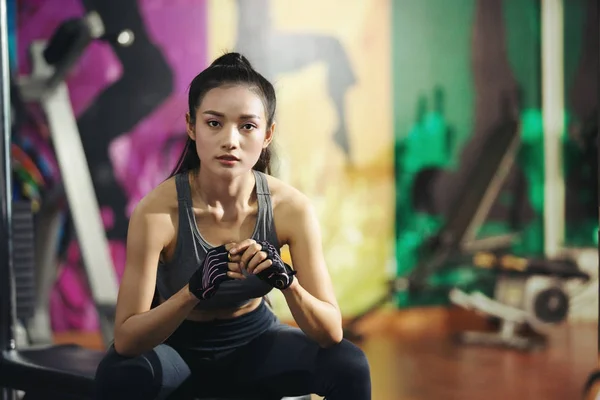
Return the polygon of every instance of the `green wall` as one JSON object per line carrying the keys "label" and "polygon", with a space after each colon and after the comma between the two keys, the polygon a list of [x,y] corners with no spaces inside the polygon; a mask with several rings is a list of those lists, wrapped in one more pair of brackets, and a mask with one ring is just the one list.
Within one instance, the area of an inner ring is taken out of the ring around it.
{"label": "green wall", "polygon": [[[476,89],[473,74],[472,56],[474,43],[473,36],[476,8],[492,3],[478,3],[474,0],[401,0],[393,2],[393,57],[396,190],[396,252],[398,276],[406,276],[419,261],[417,250],[425,238],[435,233],[443,220],[442,215],[434,215],[415,210],[412,205],[411,194],[417,173],[425,168],[435,168],[447,171],[456,170],[461,157],[472,157],[476,155],[461,153],[463,145],[473,136],[475,114]],[[498,62],[508,61],[509,73],[521,89],[521,144],[517,164],[526,181],[527,216],[519,229],[522,237],[514,244],[513,253],[521,255],[540,255],[543,251],[543,131],[541,110],[540,23],[539,1],[530,0],[505,0],[502,5],[504,29],[504,49],[498,48]],[[565,4],[565,77],[566,93],[577,72],[581,54],[585,6],[584,1],[572,1]],[[458,262],[453,268],[437,274],[431,279],[444,285],[455,285],[491,292],[494,280],[481,280],[489,276],[467,264]],[[597,226],[597,218],[591,215],[587,220],[567,224],[567,245],[595,245],[593,233]],[[401,294],[399,298],[400,306],[445,302],[445,296],[431,292],[417,298]],[[481,230],[488,233],[501,233],[510,231],[507,221],[496,219],[486,223]],[[570,143],[565,137],[566,171],[580,154],[576,151],[569,154]],[[509,204],[517,201],[511,192],[505,190],[497,201]],[[435,97],[444,98],[441,106]],[[497,46],[498,40],[493,40],[492,46]]]}

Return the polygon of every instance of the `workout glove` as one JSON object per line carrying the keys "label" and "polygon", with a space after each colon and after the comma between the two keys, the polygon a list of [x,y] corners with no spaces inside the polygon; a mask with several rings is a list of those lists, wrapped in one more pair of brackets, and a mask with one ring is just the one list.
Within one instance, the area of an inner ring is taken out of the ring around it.
{"label": "workout glove", "polygon": [[213,248],[207,252],[206,256],[201,265],[193,274],[189,281],[189,291],[201,300],[206,300],[212,297],[216,292],[222,282],[235,279],[227,276],[228,268],[228,253],[224,245]]}
{"label": "workout glove", "polygon": [[278,289],[283,290],[289,287],[293,281],[293,276],[297,273],[289,265],[285,264],[274,246],[268,242],[264,241],[259,243],[261,246],[263,251],[267,254],[267,258],[272,261],[272,265],[257,274],[258,277],[272,286]]}

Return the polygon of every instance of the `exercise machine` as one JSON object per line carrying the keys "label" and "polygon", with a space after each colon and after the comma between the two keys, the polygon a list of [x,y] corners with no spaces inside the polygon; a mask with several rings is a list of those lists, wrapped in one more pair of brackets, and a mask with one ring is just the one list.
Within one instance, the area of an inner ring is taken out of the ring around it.
{"label": "exercise machine", "polygon": [[[475,238],[479,228],[486,218],[515,160],[520,143],[520,127],[508,104],[503,104],[505,113],[502,121],[484,141],[480,150],[475,155],[477,168],[470,169],[460,181],[461,185],[456,192],[444,224],[436,234],[426,239],[420,248],[418,263],[408,276],[396,278],[389,282],[389,290],[381,299],[363,313],[348,322],[345,329],[345,336],[354,339],[361,339],[354,331],[354,326],[366,316],[390,301],[400,292],[419,293],[429,289],[428,277],[469,254],[473,254],[479,251],[493,251],[508,248],[518,235],[517,233],[485,238]],[[435,288],[447,295],[451,288]],[[429,191],[425,186],[424,191]]]}
{"label": "exercise machine", "polygon": [[545,336],[552,328],[565,320],[568,314],[570,301],[564,284],[571,279],[589,281],[590,275],[580,270],[575,262],[567,258],[553,260],[517,257],[510,254],[497,254],[486,252],[476,253],[472,262],[477,267],[493,270],[496,276],[496,282],[493,299],[478,291],[470,293],[453,287],[448,296],[453,303],[466,309],[475,311],[497,319],[501,323],[497,332],[460,332],[455,336],[463,344],[499,346],[525,351],[541,349],[545,347]]}
{"label": "exercise machine", "polygon": [[[589,275],[581,271],[573,261],[568,259],[534,259],[519,257],[510,254],[510,249],[520,233],[514,232],[502,235],[478,238],[477,233],[487,218],[515,161],[520,145],[521,130],[515,107],[508,103],[503,104],[503,120],[484,141],[474,163],[478,167],[467,170],[460,180],[460,184],[441,228],[436,234],[426,239],[420,249],[418,263],[408,276],[396,278],[389,283],[388,293],[366,311],[350,321],[345,328],[345,336],[350,339],[360,339],[354,328],[359,321],[394,298],[397,293],[419,294],[427,291],[439,293],[456,305],[485,314],[489,317],[500,321],[500,331],[491,333],[467,332],[458,335],[462,343],[475,344],[497,344],[525,350],[537,348],[544,342],[518,335],[519,328],[526,326],[539,333],[543,333],[566,318],[569,307],[569,299],[564,288],[565,282],[572,279],[589,280]],[[486,278],[492,278],[494,289],[493,299],[480,292],[468,293],[458,288],[430,284],[429,277],[443,269],[459,265],[469,265],[487,269]]]}
{"label": "exercise machine", "polygon": [[[26,102],[36,102],[40,104],[47,120],[52,144],[58,163],[62,183],[75,233],[81,250],[83,265],[99,318],[101,331],[105,344],[112,340],[114,315],[118,288],[117,280],[96,196],[65,80],[67,74],[90,44],[97,39],[112,39],[124,46],[131,44],[133,38],[131,32],[124,31],[115,36],[108,36],[98,15],[92,12],[81,18],[74,18],[63,22],[49,41],[36,41],[31,44],[30,51],[33,72],[28,76],[20,77],[17,86],[21,98]],[[48,301],[56,275],[58,260],[56,254],[61,227],[60,222],[61,210],[56,201],[49,199],[38,215],[36,238],[36,285],[37,291],[34,315],[27,324],[28,335],[33,344],[51,343]]]}
{"label": "exercise machine", "polygon": [[[75,345],[53,346],[19,346],[17,316],[17,276],[14,266],[20,249],[14,248],[18,232],[14,228],[18,223],[12,201],[11,152],[11,110],[9,62],[8,58],[7,17],[6,2],[0,2],[0,72],[1,104],[0,187],[0,392],[0,400],[16,399],[15,390],[25,391],[25,397],[44,394],[44,398],[85,398],[91,394],[95,370],[102,356],[102,352],[88,350]],[[37,43],[33,48],[35,70],[31,77],[18,84],[29,100],[39,100],[49,119],[53,135],[52,139],[59,159],[70,207],[77,221],[78,237],[81,242],[91,287],[100,308],[115,305],[116,281],[107,272],[114,273],[105,245],[106,241],[103,234],[98,211],[86,164],[63,79],[74,60],[43,69],[43,44]],[[84,46],[86,41],[92,40],[94,36],[86,19],[87,37],[80,38],[79,45]],[[107,284],[107,288],[99,287],[98,282]]]}

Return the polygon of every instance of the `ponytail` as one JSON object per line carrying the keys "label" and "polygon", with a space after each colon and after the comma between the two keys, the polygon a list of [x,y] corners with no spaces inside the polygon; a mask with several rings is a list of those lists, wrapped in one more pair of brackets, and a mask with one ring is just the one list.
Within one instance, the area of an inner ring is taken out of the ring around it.
{"label": "ponytail", "polygon": [[169,178],[179,174],[197,170],[200,166],[200,160],[196,150],[195,143],[192,139],[188,137],[184,146],[184,148],[177,162],[175,167],[169,176]]}

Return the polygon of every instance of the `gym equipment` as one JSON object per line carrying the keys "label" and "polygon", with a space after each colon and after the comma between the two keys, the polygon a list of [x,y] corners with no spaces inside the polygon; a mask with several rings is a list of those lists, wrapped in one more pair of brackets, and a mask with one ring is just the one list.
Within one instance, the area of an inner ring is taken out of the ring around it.
{"label": "gym equipment", "polygon": [[[107,40],[116,39],[121,45],[130,45],[133,39],[131,32],[125,31],[115,36],[105,33],[101,19],[94,11],[84,17],[67,20],[60,26],[49,41],[35,41],[31,46],[32,72],[30,76],[20,78],[17,87],[24,101],[39,102],[47,119],[53,146],[57,158],[65,193],[81,252],[84,266],[92,296],[99,316],[101,330],[105,345],[112,341],[114,314],[118,285],[92,181],[64,78],[88,46],[96,39]],[[34,316],[29,322],[28,327],[33,344],[46,344],[52,341],[49,320],[48,298],[53,284],[57,267],[56,252],[60,226],[60,209],[50,200],[49,205],[39,214],[36,273],[38,278],[37,299]]]}
{"label": "gym equipment", "polygon": [[227,264],[230,254],[223,245],[211,249],[207,252],[202,265],[192,275],[189,281],[189,291],[200,300],[208,300],[215,294],[222,282],[234,280],[227,275]]}
{"label": "gym equipment", "polygon": [[[457,288],[452,289],[449,295],[451,302],[466,309],[477,311],[499,319],[501,324],[498,332],[465,332],[457,334],[457,339],[463,344],[493,345],[504,346],[520,350],[533,350],[543,348],[545,344],[544,335],[555,326],[566,319],[569,309],[569,298],[564,287],[566,281],[572,279],[589,280],[590,276],[579,269],[577,264],[569,259],[559,260],[531,259],[517,257],[508,254],[496,255],[492,253],[483,252],[475,255],[472,263],[476,266],[493,270],[497,275],[494,299],[490,298],[479,292],[469,294]],[[528,326],[538,335],[519,335],[519,331]]]}
{"label": "gym equipment", "polygon": [[[363,313],[348,322],[345,331],[345,337],[353,339],[360,339],[352,328],[364,317],[390,301],[399,292],[406,291],[417,293],[428,287],[427,278],[464,254],[472,254],[478,251],[490,251],[508,248],[517,235],[513,234],[477,239],[475,237],[477,231],[486,218],[515,160],[520,142],[520,127],[508,104],[504,104],[504,122],[498,125],[495,132],[489,135],[476,155],[477,159],[475,163],[478,167],[469,170],[454,199],[445,223],[435,235],[427,239],[419,252],[419,262],[408,277],[400,277],[390,281],[388,293]],[[451,288],[441,288],[446,294]]]}
{"label": "gym equipment", "polygon": [[[445,223],[437,233],[425,241],[419,252],[419,262],[408,277],[400,277],[391,281],[388,293],[365,312],[357,316],[346,325],[345,336],[350,339],[361,339],[352,328],[367,315],[387,303],[399,292],[407,291],[412,294],[418,294],[429,288],[448,296],[453,303],[499,318],[502,326],[500,334],[468,333],[459,336],[463,343],[489,343],[502,344],[523,349],[534,349],[539,343],[531,339],[516,336],[518,327],[526,325],[539,333],[545,333],[552,326],[565,319],[568,311],[568,298],[563,288],[565,281],[572,279],[588,280],[589,276],[581,271],[575,263],[567,259],[527,259],[510,256],[509,249],[518,236],[518,232],[491,237],[476,238],[477,232],[487,217],[515,161],[520,145],[520,125],[514,108],[508,103],[504,103],[503,121],[485,141],[474,164],[478,167],[467,171],[449,210]],[[493,255],[501,267],[491,268],[496,278],[494,300],[480,293],[468,294],[457,288],[429,285],[428,278],[443,268],[470,263],[474,265],[481,264],[483,259]]]}
{"label": "gym equipment", "polygon": [[283,290],[289,287],[293,281],[293,276],[297,274],[291,267],[282,260],[276,248],[271,243],[264,241],[260,243],[263,249],[267,254],[267,258],[272,261],[272,265],[266,269],[256,274],[259,278],[275,288]]}

